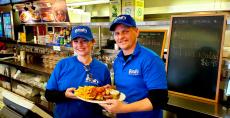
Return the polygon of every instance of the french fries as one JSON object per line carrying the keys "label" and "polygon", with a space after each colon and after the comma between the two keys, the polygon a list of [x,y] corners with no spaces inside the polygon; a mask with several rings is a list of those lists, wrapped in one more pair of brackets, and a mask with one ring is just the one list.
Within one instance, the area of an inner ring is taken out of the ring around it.
{"label": "french fries", "polygon": [[118,99],[120,94],[120,92],[116,90],[112,89],[108,89],[103,87],[89,86],[83,86],[85,87],[80,87],[76,90],[75,91],[74,93],[75,95],[84,99],[91,100],[97,100],[102,101],[108,99]]}

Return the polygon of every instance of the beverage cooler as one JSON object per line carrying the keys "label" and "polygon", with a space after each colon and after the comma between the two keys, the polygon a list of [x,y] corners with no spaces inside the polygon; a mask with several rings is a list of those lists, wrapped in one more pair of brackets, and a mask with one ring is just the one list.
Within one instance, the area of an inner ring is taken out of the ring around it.
{"label": "beverage cooler", "polygon": [[2,14],[0,14],[0,38],[4,37],[3,36],[3,27]]}
{"label": "beverage cooler", "polygon": [[13,39],[14,41],[14,36],[13,25],[12,12],[3,12],[2,14],[2,18],[3,30],[4,34],[3,32],[3,37],[5,37],[7,39]]}

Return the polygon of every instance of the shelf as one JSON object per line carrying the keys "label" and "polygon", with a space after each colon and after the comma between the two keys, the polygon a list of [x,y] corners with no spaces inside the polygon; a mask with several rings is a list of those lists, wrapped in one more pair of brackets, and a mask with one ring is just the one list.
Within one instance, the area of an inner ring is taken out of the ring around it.
{"label": "shelf", "polygon": [[0,59],[6,57],[14,56],[13,52],[11,55],[11,53],[5,54],[1,54],[0,52]]}
{"label": "shelf", "polygon": [[11,78],[7,76],[0,74],[0,81],[3,81],[10,82],[10,80]]}
{"label": "shelf", "polygon": [[108,49],[102,49],[103,51],[103,53],[112,54],[118,54],[120,50]]}
{"label": "shelf", "polygon": [[[48,108],[45,106],[39,103],[35,103],[35,105],[42,109],[50,115],[53,116],[53,109]],[[47,103],[49,104],[51,103]],[[50,106],[51,105],[49,105],[49,106]]]}
{"label": "shelf", "polygon": [[2,42],[12,44],[17,44],[17,41],[15,40],[10,39],[0,38],[0,42]]}
{"label": "shelf", "polygon": [[55,26],[69,26],[70,24],[70,22],[34,22],[32,23],[21,23],[21,25],[29,26],[42,25]]}
{"label": "shelf", "polygon": [[23,45],[33,46],[40,47],[49,47],[51,46],[39,44],[30,43],[18,42],[18,44]]}
{"label": "shelf", "polygon": [[[35,25],[40,25],[42,24],[52,26],[71,26],[80,25],[95,26],[110,26],[111,22],[98,22],[82,23],[78,23],[62,22],[58,22],[60,23],[54,22],[44,22],[40,23],[21,23],[27,26],[32,25],[32,26]],[[170,25],[170,21],[143,21],[141,22],[136,22],[137,26],[147,26],[151,25],[149,26],[162,25]],[[108,18],[104,16],[102,17],[101,18]],[[91,17],[94,18],[98,18],[100,17]]]}
{"label": "shelf", "polygon": [[34,88],[34,87],[40,90],[45,91],[45,89],[31,83],[28,83],[21,80],[15,79],[12,78],[12,80],[18,83],[23,84],[30,86]]}
{"label": "shelf", "polygon": [[40,65],[30,64],[28,64],[16,61],[15,59],[9,59],[7,60],[0,60],[0,63],[5,64],[12,66],[14,66],[19,69],[21,70],[22,68],[22,70],[29,69],[30,73],[31,72],[42,74],[49,75],[52,73],[53,69],[46,68]]}

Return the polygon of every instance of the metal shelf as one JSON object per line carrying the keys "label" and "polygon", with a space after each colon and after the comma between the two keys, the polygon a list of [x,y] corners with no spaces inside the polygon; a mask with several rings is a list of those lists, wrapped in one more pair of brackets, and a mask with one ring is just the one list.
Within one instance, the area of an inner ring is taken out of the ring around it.
{"label": "metal shelf", "polygon": [[[80,25],[95,26],[108,26],[112,23],[110,22],[99,22],[83,23],[78,23],[62,22],[58,22],[60,23],[54,22],[42,22],[38,23],[20,23],[27,26],[34,25],[43,25],[41,24],[52,26],[71,26]],[[140,26],[150,25],[154,26],[159,25],[169,25],[170,23],[170,21],[145,21],[141,22],[137,22],[137,25]]]}
{"label": "metal shelf", "polygon": [[0,63],[8,65],[13,66],[21,70],[22,68],[22,70],[26,70],[32,72],[40,74],[44,74],[49,76],[49,75],[52,73],[53,69],[46,68],[40,65],[30,64],[23,63],[16,61],[13,59],[10,59],[6,60],[0,60]]}

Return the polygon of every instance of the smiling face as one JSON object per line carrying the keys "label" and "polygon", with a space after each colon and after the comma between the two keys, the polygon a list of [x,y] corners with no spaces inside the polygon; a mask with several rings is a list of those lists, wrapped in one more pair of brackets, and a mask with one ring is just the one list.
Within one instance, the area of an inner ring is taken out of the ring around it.
{"label": "smiling face", "polygon": [[91,55],[92,49],[95,42],[95,40],[90,41],[86,40],[83,38],[77,38],[72,41],[72,45],[74,50],[74,52],[76,52],[78,56],[82,56],[83,57]]}
{"label": "smiling face", "polygon": [[122,24],[118,24],[115,28],[114,33],[114,37],[117,44],[122,50],[125,55],[127,55],[132,54],[135,48],[137,40],[137,38],[139,34],[139,30],[137,28],[133,27],[128,27]]}

